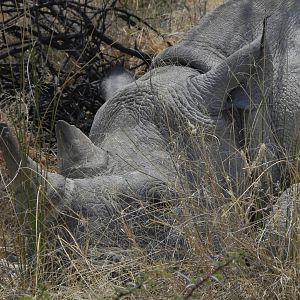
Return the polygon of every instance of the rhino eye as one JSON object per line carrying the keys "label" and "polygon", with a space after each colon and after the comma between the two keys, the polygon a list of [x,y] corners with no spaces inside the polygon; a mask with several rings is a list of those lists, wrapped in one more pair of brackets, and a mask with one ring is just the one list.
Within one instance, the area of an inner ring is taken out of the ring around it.
{"label": "rhino eye", "polygon": [[165,202],[164,200],[167,199],[175,199],[177,192],[172,189],[164,182],[158,181],[154,181],[146,183],[145,183],[140,191],[140,196],[144,199],[148,199],[149,202],[152,203],[160,204],[164,206]]}

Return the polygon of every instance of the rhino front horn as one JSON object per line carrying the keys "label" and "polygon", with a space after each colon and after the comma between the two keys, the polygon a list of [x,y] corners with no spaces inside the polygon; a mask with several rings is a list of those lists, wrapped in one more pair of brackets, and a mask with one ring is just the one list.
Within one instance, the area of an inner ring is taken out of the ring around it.
{"label": "rhino front horn", "polygon": [[64,190],[64,184],[66,179],[61,175],[44,171],[41,169],[40,165],[31,160],[25,153],[21,151],[19,144],[17,140],[6,123],[0,123],[0,149],[3,155],[10,178],[12,178],[12,184],[16,197],[16,208],[18,213],[25,212],[29,207],[33,208],[36,197],[41,185],[46,190],[51,197],[48,197],[51,202],[58,202],[61,197],[60,196]]}
{"label": "rhino front horn", "polygon": [[6,123],[0,123],[0,149],[2,152],[8,170],[9,176],[13,178],[19,169],[21,165],[21,157],[17,140],[13,134],[12,135],[11,131]]}

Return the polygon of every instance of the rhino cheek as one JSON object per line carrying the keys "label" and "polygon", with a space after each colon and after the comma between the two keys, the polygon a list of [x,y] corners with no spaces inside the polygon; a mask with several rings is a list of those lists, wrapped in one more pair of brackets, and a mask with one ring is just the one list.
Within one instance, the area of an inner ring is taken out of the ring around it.
{"label": "rhino cheek", "polygon": [[70,179],[60,176],[60,181],[58,182],[53,180],[53,177],[59,175],[57,174],[52,174],[48,176],[47,195],[47,197],[54,205],[59,206],[68,206],[71,204],[73,195],[74,195],[75,185],[74,181]]}

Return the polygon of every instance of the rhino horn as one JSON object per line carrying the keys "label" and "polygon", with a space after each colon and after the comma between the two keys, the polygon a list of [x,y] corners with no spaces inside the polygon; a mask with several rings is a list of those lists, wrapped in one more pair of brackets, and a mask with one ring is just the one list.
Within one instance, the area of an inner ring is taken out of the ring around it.
{"label": "rhino horn", "polygon": [[47,172],[42,170],[39,164],[36,163],[27,156],[24,151],[21,151],[18,141],[11,131],[7,124],[3,123],[0,123],[0,149],[3,155],[9,175],[13,179],[12,184],[15,191],[17,203],[16,204],[17,212],[22,213],[31,206],[28,201],[36,198],[38,190],[41,185],[53,196],[52,202],[58,202],[54,199],[61,199],[60,194],[64,192],[64,188],[65,178],[58,174]]}
{"label": "rhino horn", "polygon": [[58,165],[60,174],[72,178],[81,178],[88,176],[97,175],[92,173],[99,173],[102,169],[106,167],[108,157],[107,153],[100,148],[93,144],[93,142],[75,126],[71,125],[64,121],[58,121],[56,125],[56,130],[58,153]]}
{"label": "rhino horn", "polygon": [[19,146],[16,138],[11,132],[7,124],[5,123],[0,123],[0,149],[2,152],[2,154],[6,163],[6,168],[7,166],[9,176],[12,178],[14,177],[20,168],[21,164],[21,155],[19,150]]}

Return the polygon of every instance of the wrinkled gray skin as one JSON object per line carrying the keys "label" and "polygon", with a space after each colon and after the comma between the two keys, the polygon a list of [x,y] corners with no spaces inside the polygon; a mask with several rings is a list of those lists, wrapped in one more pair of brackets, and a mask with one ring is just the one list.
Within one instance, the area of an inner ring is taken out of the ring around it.
{"label": "wrinkled gray skin", "polygon": [[[195,147],[189,137],[191,132],[203,132],[206,137],[206,150],[222,187],[226,181],[236,192],[243,192],[244,173],[241,149],[247,148],[249,157],[255,156],[261,144],[265,146],[265,160],[270,161],[287,155],[292,157],[299,144],[300,80],[300,1],[255,0],[251,1],[229,1],[201,20],[185,37],[180,43],[165,50],[154,59],[152,70],[134,82],[121,71],[105,79],[107,100],[96,115],[88,138],[76,128],[62,121],[57,123],[56,130],[58,146],[59,174],[48,174],[47,199],[62,211],[74,215],[67,221],[72,230],[76,227],[80,233],[87,233],[93,236],[93,242],[103,246],[128,247],[135,244],[145,247],[149,253],[159,252],[163,248],[170,251],[182,245],[176,225],[164,226],[155,222],[152,214],[160,204],[161,199],[174,201],[186,187],[182,181],[183,173],[190,181],[190,189],[205,186],[201,147]],[[10,175],[14,178],[21,158],[17,144],[6,125],[2,124],[3,133],[1,146]],[[199,161],[196,173],[183,171],[176,161],[179,154],[191,161]],[[88,226],[76,221],[77,213],[90,221]],[[268,15],[265,35],[263,39],[263,22]],[[272,171],[275,181],[279,169],[273,166]],[[17,199],[22,200],[20,188],[16,188]],[[15,180],[16,187],[24,176],[18,175]],[[36,169],[35,163],[28,161],[29,167]]]}
{"label": "wrinkled gray skin", "polygon": [[280,197],[277,200],[273,207],[272,212],[270,215],[269,221],[266,225],[265,229],[264,236],[267,237],[266,241],[270,243],[270,248],[274,254],[278,257],[285,259],[289,257],[293,258],[299,250],[299,246],[297,243],[299,234],[300,214],[300,183],[293,185],[282,193]]}

